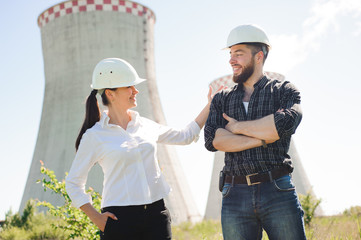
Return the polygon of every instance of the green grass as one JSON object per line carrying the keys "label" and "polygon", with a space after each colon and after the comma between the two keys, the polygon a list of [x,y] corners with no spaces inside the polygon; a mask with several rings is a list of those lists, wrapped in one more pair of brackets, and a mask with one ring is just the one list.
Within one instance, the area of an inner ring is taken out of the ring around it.
{"label": "green grass", "polygon": [[[316,217],[314,218],[310,226],[306,228],[307,240],[361,240],[361,216],[352,216],[338,215],[340,216]],[[220,221],[207,220],[198,223],[192,224],[188,222],[172,227],[173,237],[174,240],[219,240],[223,239],[222,236],[221,225]],[[268,240],[267,234],[264,232],[262,240]]]}
{"label": "green grass", "polygon": [[[212,220],[206,220],[201,222],[193,224],[189,222],[186,222],[181,224],[177,226],[173,226],[172,229],[173,240],[223,240],[221,225],[220,221]],[[267,234],[264,231],[262,240],[268,240]]]}
{"label": "green grass", "polygon": [[311,225],[307,230],[307,236],[309,240],[327,239],[334,240],[361,240],[361,231],[360,226],[361,220],[361,216],[352,216],[338,215],[340,216],[319,217],[315,218]]}
{"label": "green grass", "polygon": [[219,221],[209,220],[205,221],[203,221],[195,224],[189,223],[191,222],[186,222],[179,225],[175,226],[172,227],[172,231],[173,239],[176,240],[196,239],[209,240],[216,240],[223,239],[222,236],[221,225]]}
{"label": "green grass", "polygon": [[[339,216],[315,217],[312,221],[309,227],[306,228],[307,240],[361,240],[361,214],[356,214],[350,215],[344,214]],[[0,229],[0,239],[4,240],[41,239],[66,239],[66,235],[61,229],[54,230],[50,224],[58,221],[54,217],[42,214],[37,214],[32,218],[31,229],[26,230],[21,228],[13,227],[5,229]],[[173,240],[223,240],[220,221],[210,220],[206,220],[201,222],[193,224],[189,222],[186,222],[176,226],[172,226]],[[263,240],[269,240],[265,232],[263,235]]]}

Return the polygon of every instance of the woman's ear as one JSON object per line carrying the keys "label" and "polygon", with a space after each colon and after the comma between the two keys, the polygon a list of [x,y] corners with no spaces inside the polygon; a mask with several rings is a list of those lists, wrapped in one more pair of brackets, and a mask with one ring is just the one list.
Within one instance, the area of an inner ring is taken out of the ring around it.
{"label": "woman's ear", "polygon": [[109,101],[110,102],[111,102],[114,96],[114,95],[113,91],[109,90],[110,89],[105,89],[105,91],[104,91],[106,96]]}

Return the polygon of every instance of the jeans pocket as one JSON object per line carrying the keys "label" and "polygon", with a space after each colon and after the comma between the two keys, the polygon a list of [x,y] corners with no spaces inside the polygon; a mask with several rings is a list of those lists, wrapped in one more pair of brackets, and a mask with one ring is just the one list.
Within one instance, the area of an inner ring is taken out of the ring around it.
{"label": "jeans pocket", "polygon": [[295,189],[295,187],[292,181],[290,176],[288,175],[281,177],[277,179],[273,180],[273,184],[277,191],[281,192],[285,192],[294,191]]}
{"label": "jeans pocket", "polygon": [[231,184],[226,184],[228,183],[224,184],[222,191],[222,197],[225,198],[229,195],[231,188],[232,187]]}

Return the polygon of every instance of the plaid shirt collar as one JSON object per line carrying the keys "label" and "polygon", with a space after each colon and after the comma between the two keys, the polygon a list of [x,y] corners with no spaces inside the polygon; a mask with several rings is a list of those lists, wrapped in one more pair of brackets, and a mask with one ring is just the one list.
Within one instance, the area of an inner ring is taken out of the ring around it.
{"label": "plaid shirt collar", "polygon": [[[263,77],[261,77],[259,81],[258,81],[253,85],[254,89],[260,88],[259,89],[265,88],[264,87],[269,81],[269,80],[264,74]],[[243,93],[243,86],[242,84],[238,84],[234,86],[234,90],[237,91],[242,91]]]}

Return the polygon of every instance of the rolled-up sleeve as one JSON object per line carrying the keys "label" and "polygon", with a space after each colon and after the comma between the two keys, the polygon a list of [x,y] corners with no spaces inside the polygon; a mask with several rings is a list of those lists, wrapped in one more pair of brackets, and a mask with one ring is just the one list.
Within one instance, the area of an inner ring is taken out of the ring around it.
{"label": "rolled-up sleeve", "polygon": [[79,147],[72,165],[68,175],[66,178],[66,190],[68,194],[72,201],[72,205],[78,208],[87,203],[92,203],[91,196],[85,193],[85,186],[87,179],[88,174],[90,170],[96,162],[96,158],[94,152],[95,146],[94,142],[89,134],[85,133],[82,137]]}
{"label": "rolled-up sleeve", "polygon": [[280,138],[286,137],[290,136],[295,133],[296,130],[301,121],[302,117],[302,112],[300,104],[301,102],[300,92],[298,90],[294,85],[288,82],[285,82],[282,87],[280,92],[281,96],[280,109],[274,114],[274,118],[277,131]]}
{"label": "rolled-up sleeve", "polygon": [[200,128],[198,124],[194,121],[191,121],[185,128],[181,129],[177,129],[163,125],[158,125],[159,127],[159,136],[157,142],[160,143],[178,145],[186,145],[195,142],[199,139]]}
{"label": "rolled-up sleeve", "polygon": [[222,98],[222,92],[216,94],[213,99],[210,108],[210,112],[207,120],[205,126],[204,131],[205,145],[206,149],[213,152],[218,151],[213,145],[213,141],[215,137],[215,134],[218,128],[224,128],[225,124],[226,124],[225,120],[222,115],[223,114],[222,110],[222,106],[221,102]]}

